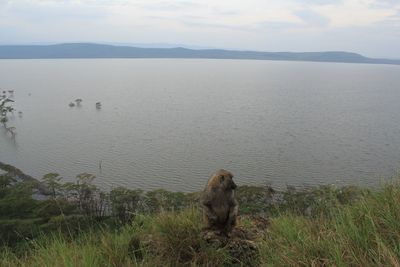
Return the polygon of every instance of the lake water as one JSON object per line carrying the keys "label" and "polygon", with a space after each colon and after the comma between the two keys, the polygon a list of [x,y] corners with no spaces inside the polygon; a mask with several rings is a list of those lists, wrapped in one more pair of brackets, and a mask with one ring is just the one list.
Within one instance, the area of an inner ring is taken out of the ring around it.
{"label": "lake water", "polygon": [[[72,180],[78,173],[87,172],[97,175],[96,183],[105,189],[121,185],[133,188],[151,189],[160,188],[176,191],[193,191],[202,189],[211,173],[221,167],[232,171],[238,184],[259,185],[270,183],[277,187],[286,185],[354,184],[372,186],[378,185],[383,178],[395,175],[400,163],[400,66],[328,63],[316,63],[232,60],[138,59],[69,59],[63,60],[0,60],[0,90],[14,90],[15,107],[24,113],[21,118],[16,111],[9,123],[18,129],[15,142],[0,129],[0,161],[11,164],[36,177],[52,172],[58,172],[67,180]],[[83,98],[81,107],[68,107],[69,103],[78,98]],[[97,101],[103,103],[100,111],[94,107]]]}

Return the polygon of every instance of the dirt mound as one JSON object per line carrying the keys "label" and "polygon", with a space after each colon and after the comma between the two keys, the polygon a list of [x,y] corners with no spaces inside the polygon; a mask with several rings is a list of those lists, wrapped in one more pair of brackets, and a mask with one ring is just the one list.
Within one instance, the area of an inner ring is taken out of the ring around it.
{"label": "dirt mound", "polygon": [[[231,233],[227,235],[219,231],[211,230],[204,230],[202,234],[204,239],[210,244],[218,248],[225,248],[229,253],[233,264],[248,266],[258,266],[259,260],[259,251],[254,241],[262,237],[269,224],[269,220],[267,218],[260,216],[248,216],[244,217],[241,217],[237,226],[233,229]],[[243,221],[247,221],[245,226]]]}

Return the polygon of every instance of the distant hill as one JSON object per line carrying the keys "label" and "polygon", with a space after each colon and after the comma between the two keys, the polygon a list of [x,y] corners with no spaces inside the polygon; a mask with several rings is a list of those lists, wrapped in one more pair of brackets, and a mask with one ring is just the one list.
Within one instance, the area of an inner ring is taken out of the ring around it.
{"label": "distant hill", "polygon": [[337,51],[319,52],[269,52],[247,51],[241,51],[217,49],[191,49],[178,47],[174,48],[145,48],[86,43],[68,43],[66,44],[44,45],[0,45],[0,59],[46,59],[69,58],[192,58],[215,59],[243,59],[266,60],[306,61],[321,62],[369,63],[374,64],[393,64],[400,65],[400,60],[382,59],[369,58],[355,53]]}

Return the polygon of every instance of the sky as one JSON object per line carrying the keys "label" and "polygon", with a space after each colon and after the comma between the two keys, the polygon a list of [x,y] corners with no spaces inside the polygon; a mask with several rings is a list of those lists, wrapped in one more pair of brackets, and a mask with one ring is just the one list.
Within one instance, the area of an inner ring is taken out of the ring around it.
{"label": "sky", "polygon": [[219,48],[243,50],[272,51],[347,51],[360,53],[369,57],[400,58],[400,0],[224,0],[177,0],[173,1],[153,0],[0,0],[0,44],[60,43],[71,42],[88,42],[130,44],[182,44],[194,47]]}

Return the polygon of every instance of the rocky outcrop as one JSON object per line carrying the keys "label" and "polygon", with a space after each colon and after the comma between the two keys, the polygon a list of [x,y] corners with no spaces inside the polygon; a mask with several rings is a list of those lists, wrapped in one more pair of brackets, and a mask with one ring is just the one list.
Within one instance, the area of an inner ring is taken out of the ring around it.
{"label": "rocky outcrop", "polygon": [[1,162],[0,163],[0,170],[2,170],[5,172],[12,178],[18,182],[28,182],[33,184],[36,190],[37,191],[33,193],[39,198],[43,198],[43,197],[48,195],[51,193],[49,189],[42,183],[38,180],[31,176],[24,173],[24,172],[17,168],[11,165]]}

